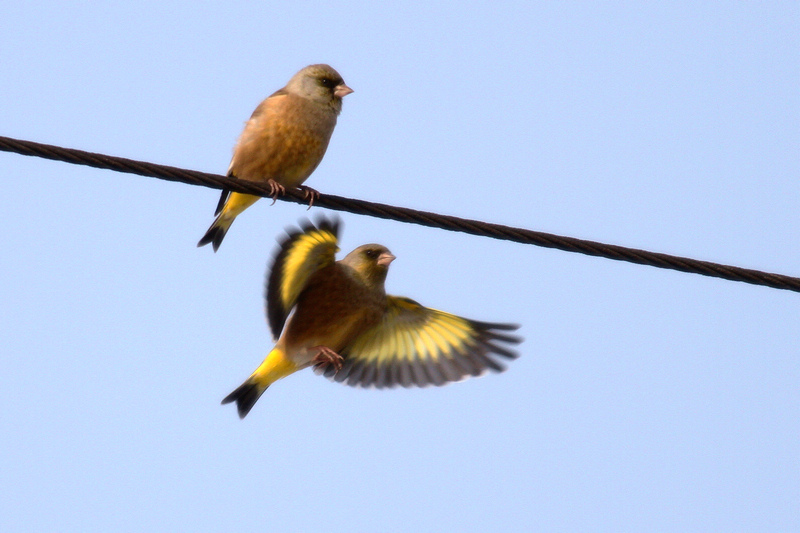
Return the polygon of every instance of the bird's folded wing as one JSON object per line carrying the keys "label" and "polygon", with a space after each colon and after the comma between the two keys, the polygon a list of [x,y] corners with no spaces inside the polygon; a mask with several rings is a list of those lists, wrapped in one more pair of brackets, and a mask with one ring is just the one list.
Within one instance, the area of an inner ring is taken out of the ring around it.
{"label": "bird's folded wing", "polygon": [[281,243],[272,265],[267,281],[266,290],[267,315],[271,331],[275,339],[279,337],[288,316],[312,274],[324,267],[334,263],[338,245],[339,219],[329,220],[322,217],[316,225],[308,221],[302,224],[301,229],[291,231]]}
{"label": "bird's folded wing", "polygon": [[493,358],[497,356],[512,359],[518,355],[507,346],[521,342],[519,337],[501,332],[516,330],[519,326],[474,321],[425,307],[410,299],[388,296],[388,306],[382,323],[361,335],[341,353],[345,360],[343,368],[337,372],[331,367],[324,368],[323,373],[329,378],[352,386],[384,388],[399,385],[406,387],[443,384],[482,374],[485,370],[503,371],[504,367]]}

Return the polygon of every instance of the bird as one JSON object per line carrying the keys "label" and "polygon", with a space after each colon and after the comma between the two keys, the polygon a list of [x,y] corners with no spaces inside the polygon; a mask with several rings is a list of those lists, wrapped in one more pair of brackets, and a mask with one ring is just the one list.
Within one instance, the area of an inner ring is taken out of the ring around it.
{"label": "bird", "polygon": [[[342,107],[342,98],[354,91],[345,84],[339,73],[328,64],[316,64],[305,67],[295,74],[285,86],[261,102],[247,122],[236,144],[227,173],[228,177],[267,184],[274,202],[288,188],[298,188],[304,192],[310,208],[319,193],[315,190],[302,185],[320,163],[325,153]],[[211,243],[216,252],[235,218],[261,197],[223,189],[215,213],[215,220],[198,243],[198,247]]]}
{"label": "bird", "polygon": [[389,267],[396,257],[382,244],[364,244],[337,261],[340,220],[322,218],[314,223],[306,220],[297,228],[290,228],[278,247],[267,275],[265,291],[267,321],[276,342],[263,361],[244,383],[223,399],[222,404],[236,402],[239,418],[244,418],[267,388],[276,381],[308,367],[334,381],[352,386],[381,388],[441,385],[484,373],[488,369],[499,372],[505,369],[493,356],[514,359],[519,355],[509,347],[522,341],[508,332],[518,329],[518,325],[476,321],[426,307],[409,298],[387,295],[384,287]]}

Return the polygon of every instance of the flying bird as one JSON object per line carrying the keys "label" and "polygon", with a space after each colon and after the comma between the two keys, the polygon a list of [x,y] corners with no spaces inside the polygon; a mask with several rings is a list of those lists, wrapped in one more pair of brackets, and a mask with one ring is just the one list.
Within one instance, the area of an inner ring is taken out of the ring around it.
{"label": "flying bird", "polygon": [[[305,67],[292,77],[286,85],[261,102],[247,122],[237,142],[227,174],[229,177],[267,184],[274,200],[288,188],[298,188],[304,191],[310,207],[319,195],[318,191],[302,185],[320,163],[325,153],[342,107],[342,98],[354,91],[344,83],[338,72],[328,65],[318,64]],[[216,252],[234,219],[261,197],[223,190],[215,212],[216,218],[206,233],[198,243],[198,247],[211,243]]]}
{"label": "flying bird", "polygon": [[317,223],[305,222],[301,228],[288,231],[288,235],[280,244],[267,277],[266,290],[267,317],[271,331],[277,342],[261,364],[240,387],[223,399],[222,404],[236,402],[240,418],[244,418],[265,390],[277,380],[310,366],[334,381],[353,386],[384,388],[399,385],[404,387],[438,385],[480,375],[488,369],[500,372],[505,369],[493,356],[514,359],[518,355],[507,346],[521,342],[520,338],[505,332],[516,330],[516,325],[474,321],[424,306],[409,298],[387,295],[384,286],[389,266],[395,257],[386,247],[378,244],[361,245],[337,262],[339,221],[322,219]]}

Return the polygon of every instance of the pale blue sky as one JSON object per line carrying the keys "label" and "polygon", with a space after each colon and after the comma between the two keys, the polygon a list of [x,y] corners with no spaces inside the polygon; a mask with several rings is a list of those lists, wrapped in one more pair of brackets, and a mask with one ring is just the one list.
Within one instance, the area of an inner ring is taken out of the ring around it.
{"label": "pale blue sky", "polygon": [[[272,345],[263,315],[262,280],[278,235],[308,213],[296,204],[259,202],[236,221],[218,254],[194,246],[212,220],[217,191],[0,152],[5,227],[0,266],[0,380],[0,531],[800,531],[800,294],[345,214],[342,251],[370,241],[387,245],[396,256],[386,285],[389,292],[474,319],[520,323],[524,342],[508,371],[436,389],[382,391],[350,389],[304,371],[273,385],[243,422],[220,400],[250,374]],[[352,88],[325,159],[307,184],[331,193],[798,276],[800,272],[800,11],[796,2],[534,3],[426,1],[390,8],[378,2],[17,2],[0,6],[0,134],[222,174],[237,136],[255,106],[307,63],[329,62]]]}

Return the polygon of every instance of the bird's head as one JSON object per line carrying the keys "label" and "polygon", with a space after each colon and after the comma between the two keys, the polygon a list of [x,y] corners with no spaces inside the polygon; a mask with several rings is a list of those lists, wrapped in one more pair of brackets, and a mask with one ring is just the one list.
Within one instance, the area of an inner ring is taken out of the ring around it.
{"label": "bird's head", "polygon": [[287,85],[288,90],[319,103],[329,105],[335,109],[337,113],[341,111],[343,97],[354,91],[346,85],[338,72],[327,64],[317,64],[305,67],[292,78]]}
{"label": "bird's head", "polygon": [[366,284],[372,288],[383,288],[384,283],[388,272],[388,267],[395,257],[385,246],[377,244],[367,244],[359,247],[348,254],[341,262],[346,265],[354,269],[362,278]]}

